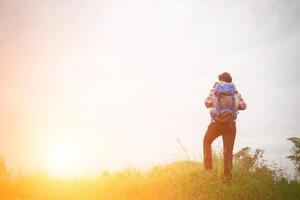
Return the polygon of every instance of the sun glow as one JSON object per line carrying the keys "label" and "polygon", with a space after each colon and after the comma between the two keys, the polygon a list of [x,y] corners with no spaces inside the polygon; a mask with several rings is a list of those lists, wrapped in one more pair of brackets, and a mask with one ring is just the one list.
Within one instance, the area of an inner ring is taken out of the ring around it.
{"label": "sun glow", "polygon": [[46,154],[45,158],[47,171],[48,171],[50,175],[58,176],[63,178],[67,178],[77,176],[81,174],[83,170],[84,164],[84,152],[83,154],[84,149],[82,145],[80,145],[80,143],[70,140],[61,140],[59,141],[53,142],[48,145]]}

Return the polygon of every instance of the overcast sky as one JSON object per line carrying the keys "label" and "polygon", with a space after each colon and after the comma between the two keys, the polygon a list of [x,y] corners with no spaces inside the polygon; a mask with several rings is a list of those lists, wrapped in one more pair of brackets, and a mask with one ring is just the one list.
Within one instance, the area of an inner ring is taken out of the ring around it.
{"label": "overcast sky", "polygon": [[[186,158],[179,147],[176,138],[180,140],[192,159],[200,160],[202,153],[202,140],[210,120],[208,111],[203,102],[219,74],[225,71],[230,72],[236,85],[248,104],[248,110],[240,112],[238,119],[238,129],[234,152],[245,146],[264,149],[266,160],[274,161],[293,172],[293,165],[285,158],[293,144],[285,139],[292,136],[300,136],[300,115],[298,103],[300,99],[299,59],[300,55],[300,2],[291,0],[207,1],[192,0],[110,1],[86,1],[72,0],[56,1],[44,0],[40,1],[28,0],[0,0],[0,153],[4,155],[10,168],[21,166],[29,170],[43,169],[44,146],[50,141],[69,140],[80,141],[85,149],[86,172],[94,172],[104,169],[118,169],[128,165],[142,168]],[[221,147],[221,139],[214,142],[215,147]]]}

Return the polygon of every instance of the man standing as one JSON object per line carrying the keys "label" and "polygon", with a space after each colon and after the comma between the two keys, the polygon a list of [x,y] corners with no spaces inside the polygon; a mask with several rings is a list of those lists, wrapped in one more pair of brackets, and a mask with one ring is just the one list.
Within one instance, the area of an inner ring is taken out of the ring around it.
{"label": "man standing", "polygon": [[211,144],[217,137],[222,136],[223,142],[224,166],[224,175],[225,181],[229,181],[231,179],[231,175],[233,156],[233,149],[236,132],[236,126],[237,110],[245,110],[247,106],[246,103],[239,92],[236,90],[235,86],[232,82],[232,78],[230,74],[226,72],[219,75],[219,82],[215,83],[214,87],[211,90],[209,95],[205,101],[206,108],[210,108],[211,120],[203,140],[204,164],[205,170],[212,170],[212,161]]}

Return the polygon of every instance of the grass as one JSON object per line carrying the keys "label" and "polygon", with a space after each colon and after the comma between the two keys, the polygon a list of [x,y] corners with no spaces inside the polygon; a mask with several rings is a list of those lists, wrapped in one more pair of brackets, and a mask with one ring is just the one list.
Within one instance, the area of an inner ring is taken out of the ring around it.
{"label": "grass", "polygon": [[207,172],[203,170],[202,163],[193,161],[178,161],[162,166],[156,166],[147,171],[141,171],[137,169],[126,169],[112,173],[105,172],[96,177],[88,179],[75,179],[63,180],[47,176],[42,174],[22,176],[14,178],[4,177],[0,178],[0,200],[10,199],[27,200],[151,200],[251,200],[255,199],[262,200],[266,199],[275,200],[293,200],[300,199],[300,183],[295,180],[291,180],[285,176],[281,169],[272,169],[266,165],[262,157],[262,151],[252,153],[249,148],[243,148],[235,157],[235,164],[231,184],[224,184],[221,179],[222,171],[222,159],[219,155],[215,155],[214,162],[214,170]]}

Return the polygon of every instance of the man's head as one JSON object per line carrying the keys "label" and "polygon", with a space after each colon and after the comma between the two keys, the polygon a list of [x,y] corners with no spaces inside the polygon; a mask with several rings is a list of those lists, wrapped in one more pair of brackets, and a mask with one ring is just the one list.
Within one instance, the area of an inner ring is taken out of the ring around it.
{"label": "man's head", "polygon": [[222,81],[230,83],[232,82],[232,78],[230,74],[228,72],[224,72],[218,76],[220,82],[221,81]]}

